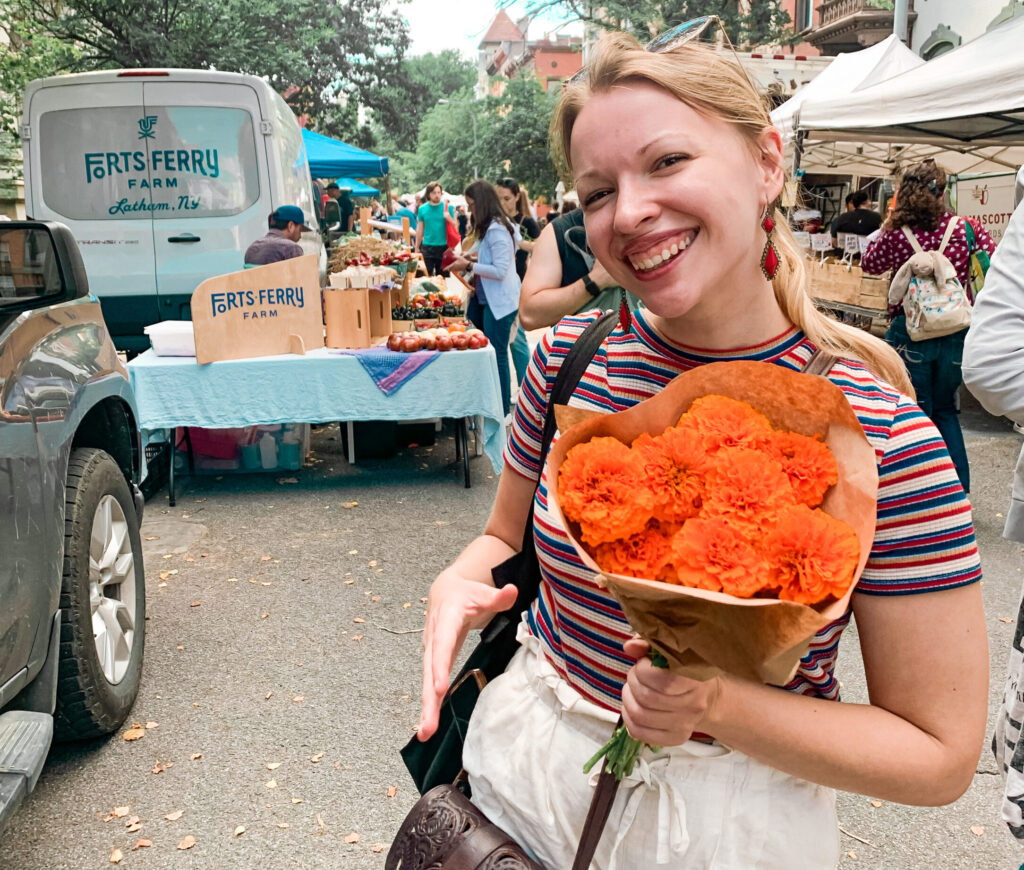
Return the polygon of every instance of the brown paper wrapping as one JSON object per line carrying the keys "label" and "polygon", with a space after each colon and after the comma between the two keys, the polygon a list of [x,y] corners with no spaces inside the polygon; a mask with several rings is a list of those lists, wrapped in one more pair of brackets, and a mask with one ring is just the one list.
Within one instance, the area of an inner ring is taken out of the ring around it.
{"label": "brown paper wrapping", "polygon": [[[740,361],[707,364],[678,376],[658,394],[622,412],[607,415],[564,406],[555,409],[561,435],[550,452],[545,471],[550,510],[563,523],[578,554],[620,604],[632,628],[666,656],[672,669],[697,679],[708,679],[722,672],[764,683],[783,685],[791,679],[817,631],[843,615],[871,550],[876,522],[877,470],[875,454],[842,391],[824,377],[804,374],[762,362]],[[855,581],[841,600],[813,607],[774,599],[740,599],[721,593],[604,573],[579,541],[579,527],[562,516],[557,497],[557,473],[569,448],[598,436],[611,436],[629,445],[642,433],[658,434],[675,424],[696,398],[714,393],[745,401],[765,415],[776,429],[823,436],[838,465],[838,483],[827,492],[821,508],[854,528],[861,546]]]}

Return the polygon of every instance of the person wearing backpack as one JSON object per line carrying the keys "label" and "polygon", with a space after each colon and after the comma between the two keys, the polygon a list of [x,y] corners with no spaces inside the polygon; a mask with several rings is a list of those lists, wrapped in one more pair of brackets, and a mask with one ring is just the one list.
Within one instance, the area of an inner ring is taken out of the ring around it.
{"label": "person wearing backpack", "polygon": [[931,158],[906,170],[900,180],[892,212],[861,258],[862,270],[868,274],[895,273],[889,297],[890,324],[885,340],[896,349],[906,364],[920,407],[932,419],[944,439],[964,492],[970,492],[968,459],[959,422],[956,394],[962,381],[961,364],[973,297],[970,270],[971,253],[980,249],[991,255],[996,245],[985,230],[950,212],[945,205],[946,174]]}

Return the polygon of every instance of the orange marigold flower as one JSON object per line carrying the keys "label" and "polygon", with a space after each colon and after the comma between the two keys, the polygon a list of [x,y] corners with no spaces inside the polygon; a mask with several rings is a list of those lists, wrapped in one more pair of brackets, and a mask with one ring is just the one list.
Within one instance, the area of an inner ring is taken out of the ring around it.
{"label": "orange marigold flower", "polygon": [[684,429],[694,429],[703,437],[705,449],[713,451],[726,447],[746,447],[752,449],[763,449],[769,442],[773,431],[768,418],[745,402],[719,395],[708,395],[696,399],[685,414],[681,417],[678,425]]}
{"label": "orange marigold flower", "polygon": [[640,456],[644,467],[647,488],[652,492],[654,500],[654,516],[663,522],[676,523],[697,515],[701,505],[704,489],[703,474],[706,469],[708,458],[700,437],[693,431],[670,428],[659,437],[644,433],[634,441],[633,448]]}
{"label": "orange marigold flower", "polygon": [[722,591],[738,597],[749,598],[761,590],[767,573],[767,568],[762,557],[740,528],[723,518],[698,518],[687,521],[672,541],[672,563],[676,576],[676,582],[682,585],[714,591]]}
{"label": "orange marigold flower", "polygon": [[737,521],[770,526],[781,509],[794,503],[794,493],[780,462],[758,451],[734,447],[720,450],[713,457],[707,477],[707,485],[701,516],[725,516]]}
{"label": "orange marigold flower", "polygon": [[576,445],[569,450],[560,468],[558,483],[558,499],[566,518],[580,524],[582,542],[592,545],[615,541],[643,531],[652,515],[653,495],[644,484],[645,477],[640,455],[615,438],[599,437]]}
{"label": "orange marigold flower", "polygon": [[836,462],[830,450],[822,441],[798,433],[788,432],[774,432],[769,447],[769,453],[780,461],[798,501],[811,507],[820,505],[827,490],[839,480]]}
{"label": "orange marigold flower", "polygon": [[652,521],[642,532],[632,535],[625,539],[598,545],[594,553],[595,560],[602,569],[611,573],[647,579],[660,579],[671,556],[671,533],[667,533],[657,522]]}
{"label": "orange marigold flower", "polygon": [[804,505],[796,505],[783,510],[779,515],[775,527],[768,535],[765,542],[765,552],[772,566],[776,583],[780,587],[779,598],[809,605],[817,604],[831,597],[841,598],[852,583],[859,559],[860,547],[856,534],[850,526],[818,509],[812,509]]}

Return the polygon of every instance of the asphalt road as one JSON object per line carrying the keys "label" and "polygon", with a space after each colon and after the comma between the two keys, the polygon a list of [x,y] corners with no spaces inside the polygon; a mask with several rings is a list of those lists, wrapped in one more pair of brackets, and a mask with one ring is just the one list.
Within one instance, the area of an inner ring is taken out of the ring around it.
{"label": "asphalt road", "polygon": [[[464,490],[447,433],[431,448],[408,449],[390,460],[369,460],[347,466],[334,430],[314,432],[315,464],[289,477],[274,474],[192,479],[172,510],[163,492],[148,502],[145,526],[148,632],[143,684],[132,718],[146,728],[142,740],[111,739],[54,748],[38,786],[0,838],[0,867],[33,870],[108,868],[115,848],[124,856],[118,866],[150,870],[166,868],[382,868],[387,845],[416,796],[397,753],[417,722],[423,598],[434,575],[483,526],[497,482],[485,457],[473,460],[474,487]],[[845,856],[840,867],[879,870],[1017,870],[1024,853],[998,820],[999,777],[986,747],[970,791],[952,806],[939,809],[910,808],[846,794],[838,796]],[[986,575],[984,585],[992,659],[991,713],[998,701],[1015,614],[1021,582],[1022,548],[1000,538],[1012,470],[1023,439],[967,402],[963,416],[974,480],[972,497]],[[844,638],[839,668],[846,700],[861,701],[866,693],[853,627]]]}

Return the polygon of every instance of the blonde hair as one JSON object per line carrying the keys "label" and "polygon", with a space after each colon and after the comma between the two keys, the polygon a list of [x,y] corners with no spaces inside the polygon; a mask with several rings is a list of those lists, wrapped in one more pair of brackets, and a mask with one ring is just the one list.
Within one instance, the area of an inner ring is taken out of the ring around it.
{"label": "blonde hair", "polygon": [[[550,125],[553,154],[561,172],[568,177],[572,172],[570,153],[572,129],[579,114],[592,92],[603,92],[626,81],[646,81],[656,85],[702,115],[728,122],[747,142],[753,151],[760,152],[759,137],[772,125],[765,102],[738,66],[707,46],[692,41],[660,54],[646,51],[630,34],[610,33],[602,36],[581,78],[565,83]],[[837,322],[817,310],[810,296],[804,258],[783,215],[773,206],[775,223],[774,240],[780,255],[780,264],[772,283],[775,298],[786,316],[818,347],[837,356],[858,359],[875,375],[913,397],[914,393],[903,360],[885,342],[857,328]]]}

